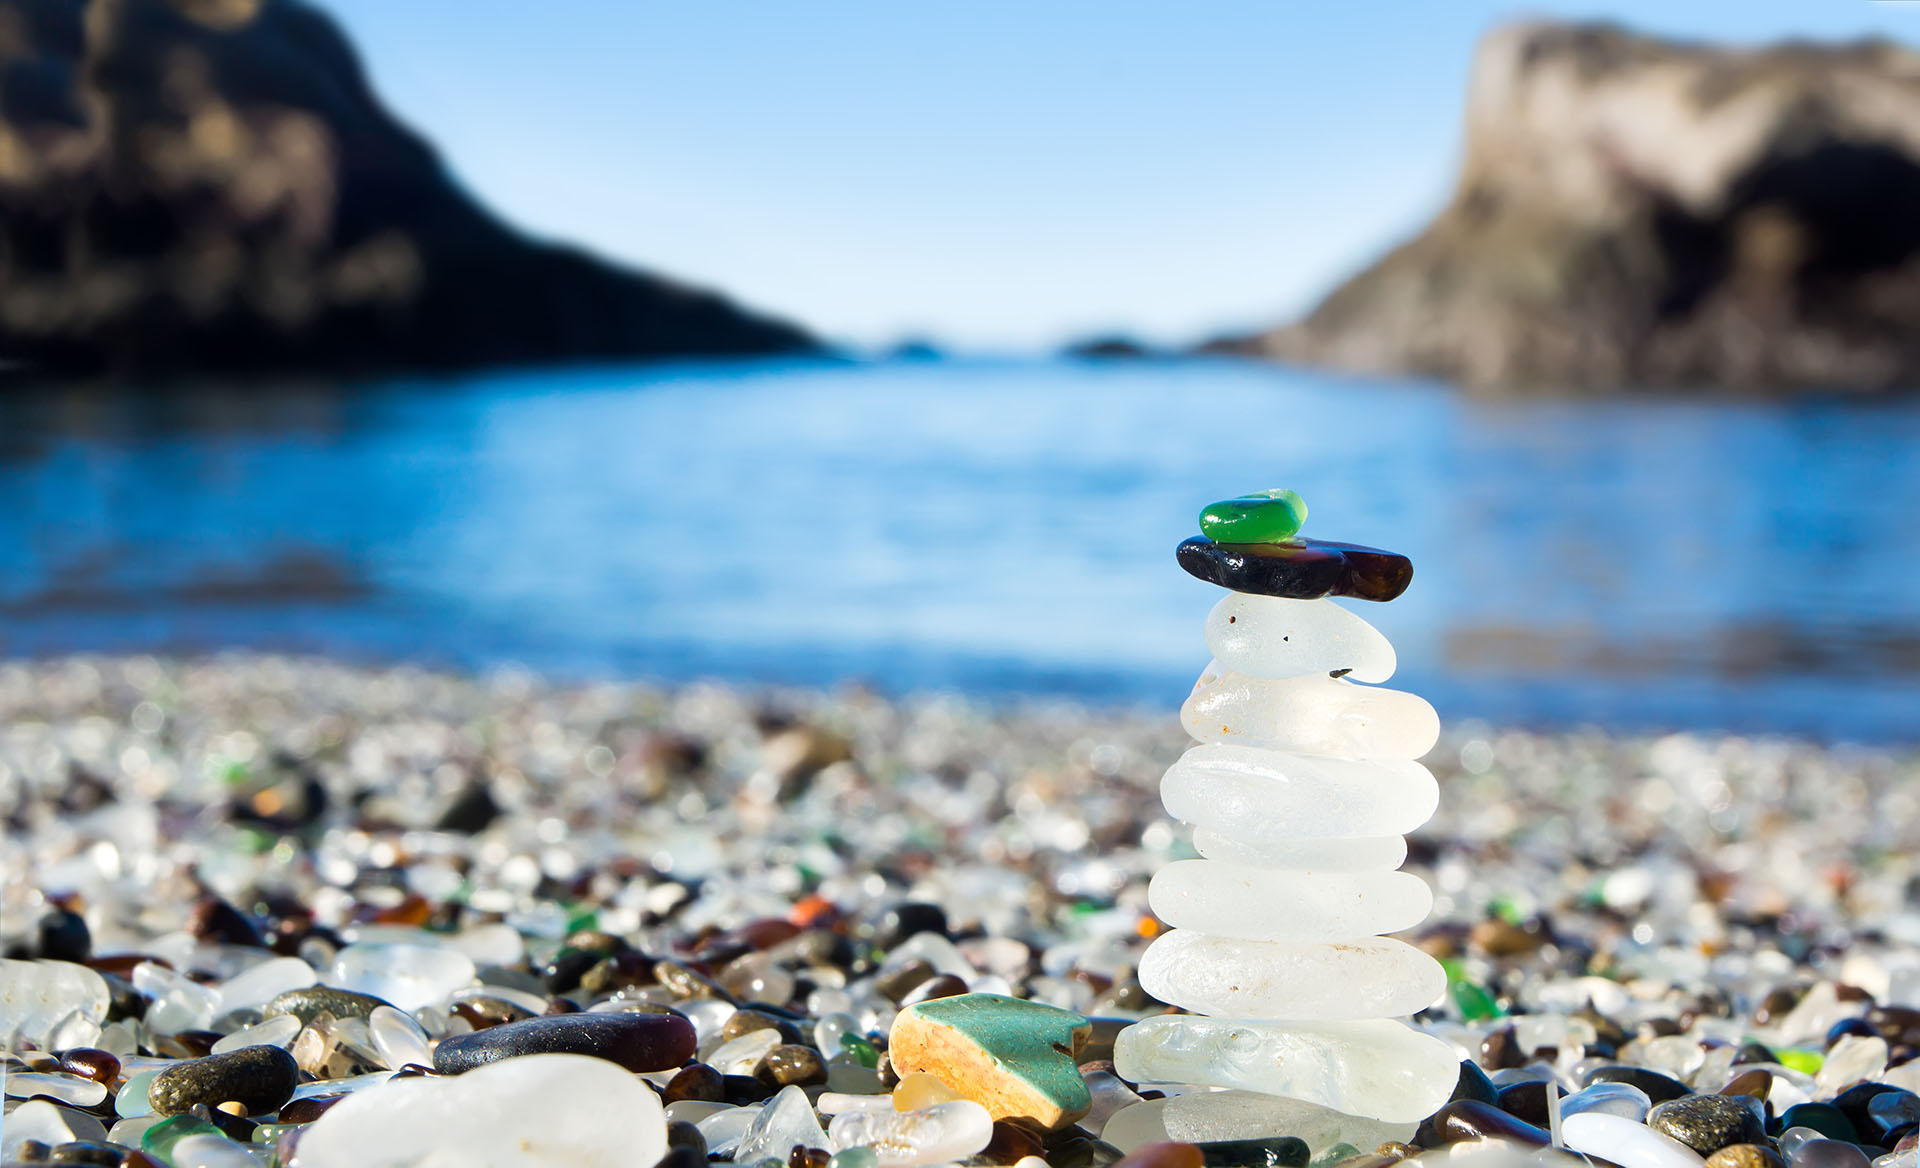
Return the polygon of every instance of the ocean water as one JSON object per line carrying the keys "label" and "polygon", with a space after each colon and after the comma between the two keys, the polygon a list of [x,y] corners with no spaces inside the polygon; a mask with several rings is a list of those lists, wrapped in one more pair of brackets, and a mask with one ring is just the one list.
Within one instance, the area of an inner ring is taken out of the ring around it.
{"label": "ocean water", "polygon": [[479,669],[514,663],[565,677],[699,678],[1068,697],[1173,709],[1208,659],[1199,625],[1218,592],[1180,571],[1170,554],[1206,501],[1268,486],[1293,486],[1312,507],[1306,534],[1390,547],[1414,557],[1414,586],[1390,606],[1350,602],[1397,642],[1401,685],[1429,695],[1445,716],[1523,725],[1725,729],[1875,740],[1920,738],[1920,399],[1754,402],[1649,398],[1488,403],[1447,390],[1216,361],[1114,364],[983,362],[580,368],[361,385],[237,384],[138,392],[30,385],[0,393],[0,655],[266,648]]}

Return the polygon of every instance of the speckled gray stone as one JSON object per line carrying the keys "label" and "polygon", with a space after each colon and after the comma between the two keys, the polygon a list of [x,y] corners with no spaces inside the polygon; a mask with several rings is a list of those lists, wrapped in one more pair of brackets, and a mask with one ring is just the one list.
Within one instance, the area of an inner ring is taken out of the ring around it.
{"label": "speckled gray stone", "polygon": [[1746,1094],[1730,1095],[1709,1094],[1690,1096],[1661,1103],[1651,1109],[1646,1120],[1647,1126],[1691,1148],[1705,1156],[1731,1145],[1765,1143],[1766,1133],[1763,1106],[1757,1098]]}
{"label": "speckled gray stone", "polygon": [[246,1106],[249,1116],[274,1111],[287,1102],[298,1084],[299,1068],[293,1056],[284,1049],[269,1045],[256,1045],[171,1065],[154,1076],[149,1087],[148,1102],[156,1114],[168,1116],[184,1113],[197,1103],[217,1108],[222,1102],[237,1101]]}
{"label": "speckled gray stone", "polygon": [[391,1004],[384,1000],[367,994],[320,986],[285,991],[276,996],[263,1009],[266,1019],[282,1015],[296,1016],[304,1026],[323,1013],[330,1014],[337,1018],[353,1018],[366,1019],[376,1007]]}

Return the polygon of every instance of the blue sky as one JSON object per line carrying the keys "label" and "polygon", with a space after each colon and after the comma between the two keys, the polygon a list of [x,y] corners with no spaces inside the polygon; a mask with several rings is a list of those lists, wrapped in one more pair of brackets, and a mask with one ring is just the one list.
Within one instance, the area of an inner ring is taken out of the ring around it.
{"label": "blue sky", "polygon": [[1166,342],[1275,321],[1301,311],[1340,276],[1412,230],[1445,199],[1456,160],[1463,89],[1475,40],[1492,22],[1523,13],[1612,17],[1651,31],[1731,41],[1880,34],[1920,43],[1920,3],[1625,0],[1609,5],[1448,0],[1146,2],[1139,0],[707,0],[317,0],[347,24],[389,105],[437,142],[455,172],[492,206],[525,228],[730,293],[844,341],[877,345],[918,333],[962,347],[1015,351],[1115,329]]}

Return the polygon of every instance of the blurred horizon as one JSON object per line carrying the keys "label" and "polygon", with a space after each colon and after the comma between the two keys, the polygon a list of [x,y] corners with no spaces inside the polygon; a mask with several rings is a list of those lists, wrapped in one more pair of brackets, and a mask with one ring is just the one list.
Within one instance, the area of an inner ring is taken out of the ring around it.
{"label": "blurred horizon", "polygon": [[1207,21],[1148,5],[1069,3],[1038,10],[1001,1],[952,9],[862,2],[777,10],[721,3],[674,9],[580,0],[560,22],[550,12],[489,0],[313,0],[345,26],[386,105],[433,144],[462,185],[517,228],[722,293],[746,306],[785,317],[839,344],[875,350],[915,339],[970,352],[1026,354],[1109,333],[1176,345],[1298,317],[1340,280],[1418,229],[1448,198],[1458,162],[1466,82],[1476,41],[1493,25],[1524,17],[1604,20],[1650,34],[1738,45],[1786,39],[1920,41],[1920,4],[1695,3],[1679,10],[1647,0],[1424,6],[1406,2],[1360,10],[1232,3],[1210,6]]}

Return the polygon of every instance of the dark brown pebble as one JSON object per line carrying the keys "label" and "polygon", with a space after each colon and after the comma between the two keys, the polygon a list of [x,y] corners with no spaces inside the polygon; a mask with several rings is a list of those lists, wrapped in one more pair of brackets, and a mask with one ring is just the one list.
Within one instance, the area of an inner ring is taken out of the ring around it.
{"label": "dark brown pebble", "polygon": [[725,1089],[722,1075],[713,1067],[705,1063],[695,1062],[683,1068],[671,1078],[662,1090],[663,1103],[672,1103],[681,1101],[720,1102],[725,1099]]}
{"label": "dark brown pebble", "polygon": [[739,1001],[709,976],[681,962],[663,960],[656,963],[654,973],[656,980],[680,998],[712,997],[738,1006]]}
{"label": "dark brown pebble", "polygon": [[47,1158],[49,1162],[75,1164],[98,1165],[104,1168],[117,1168],[122,1162],[123,1150],[109,1143],[86,1140],[77,1140],[62,1143],[51,1147]]}
{"label": "dark brown pebble", "polygon": [[303,1124],[313,1121],[326,1111],[348,1097],[344,1094],[312,1096],[291,1100],[279,1110],[277,1122],[284,1124]]}
{"label": "dark brown pebble", "polygon": [[833,1154],[822,1148],[806,1147],[796,1144],[789,1155],[787,1162],[788,1168],[827,1168]]}
{"label": "dark brown pebble", "polygon": [[300,1069],[290,1053],[276,1046],[256,1045],[167,1067],[152,1078],[147,1098],[154,1112],[165,1117],[186,1112],[197,1104],[211,1107],[227,1101],[239,1101],[251,1115],[275,1111],[289,1100],[299,1080]]}
{"label": "dark brown pebble", "polygon": [[268,943],[256,924],[232,905],[216,897],[209,896],[201,899],[193,908],[187,922],[187,930],[200,940],[247,947],[266,948]]}
{"label": "dark brown pebble", "polygon": [[604,957],[580,977],[580,988],[596,995],[610,994],[622,990],[655,984],[654,960],[639,952],[627,952]]}
{"label": "dark brown pebble", "polygon": [[67,1072],[85,1077],[104,1084],[111,1085],[120,1072],[121,1063],[116,1056],[104,1050],[83,1047],[67,1050],[60,1055],[60,1066]]}
{"label": "dark brown pebble", "polygon": [[993,1123],[990,1141],[980,1155],[995,1164],[1010,1165],[1029,1155],[1041,1155],[1044,1147],[1042,1134],[1022,1123],[1001,1119]]}
{"label": "dark brown pebble", "polygon": [[[1527,1123],[1544,1129],[1549,1126],[1548,1092],[1549,1084],[1542,1082],[1524,1082],[1510,1085],[1500,1089],[1499,1108]],[[1551,1087],[1556,1096],[1564,1096],[1564,1092],[1556,1084]]]}
{"label": "dark brown pebble", "polygon": [[1405,1159],[1417,1155],[1420,1149],[1410,1144],[1396,1141],[1388,1141],[1376,1146],[1375,1153],[1397,1159]]}
{"label": "dark brown pebble", "polygon": [[1517,1041],[1515,1026],[1507,1025],[1493,1030],[1482,1040],[1477,1060],[1478,1065],[1489,1072],[1519,1067],[1526,1061]]}
{"label": "dark brown pebble", "polygon": [[1167,1141],[1146,1144],[1137,1148],[1115,1164],[1112,1168],[1204,1168],[1204,1159],[1200,1147],[1191,1143]]}
{"label": "dark brown pebble", "polygon": [[763,1081],[751,1075],[724,1075],[723,1080],[723,1102],[739,1106],[762,1102],[773,1095],[774,1090]]}
{"label": "dark brown pebble", "polygon": [[667,1125],[667,1141],[669,1148],[691,1148],[704,1158],[707,1154],[708,1146],[704,1136],[695,1123],[677,1119]]}
{"label": "dark brown pebble", "polygon": [[921,959],[914,959],[896,969],[880,974],[873,983],[876,991],[897,1003],[921,984],[935,976],[936,972],[930,963]]}
{"label": "dark brown pebble", "polygon": [[824,1084],[828,1077],[827,1067],[818,1052],[807,1046],[795,1044],[782,1044],[771,1049],[756,1069],[756,1075],[777,1087],[796,1085],[801,1087]]}
{"label": "dark brown pebble", "polygon": [[761,1009],[742,1008],[735,1011],[723,1026],[717,1037],[721,1043],[761,1030],[773,1030],[780,1034],[783,1042],[800,1042],[801,1036],[798,1027],[791,1021]]}
{"label": "dark brown pebble", "polygon": [[534,1016],[517,1004],[499,998],[487,996],[475,996],[462,999],[451,1007],[451,1013],[465,1020],[477,1031]]}
{"label": "dark brown pebble", "polygon": [[14,1163],[45,1163],[50,1159],[51,1147],[44,1142],[32,1139],[27,1139],[22,1141],[15,1151]]}
{"label": "dark brown pebble", "polygon": [[968,987],[965,981],[953,975],[947,974],[940,974],[923,982],[908,993],[900,1002],[903,1007],[930,1000],[968,993]]}
{"label": "dark brown pebble", "polygon": [[1461,1099],[1447,1104],[1421,1124],[1413,1141],[1425,1148],[1479,1139],[1502,1139],[1538,1147],[1550,1143],[1549,1132],[1503,1111],[1496,1106],[1472,1099]]}
{"label": "dark brown pebble", "polygon": [[508,1023],[442,1040],[434,1050],[434,1069],[445,1074],[456,1074],[511,1057],[539,1053],[570,1053],[606,1059],[634,1072],[654,1072],[679,1068],[694,1057],[696,1044],[694,1027],[685,1018],[675,1015],[616,1013],[593,1013],[546,1016]]}
{"label": "dark brown pebble", "polygon": [[1740,1072],[1718,1092],[1722,1095],[1744,1095],[1759,1099],[1764,1103],[1768,1098],[1773,1080],[1772,1074],[1763,1068]]}

